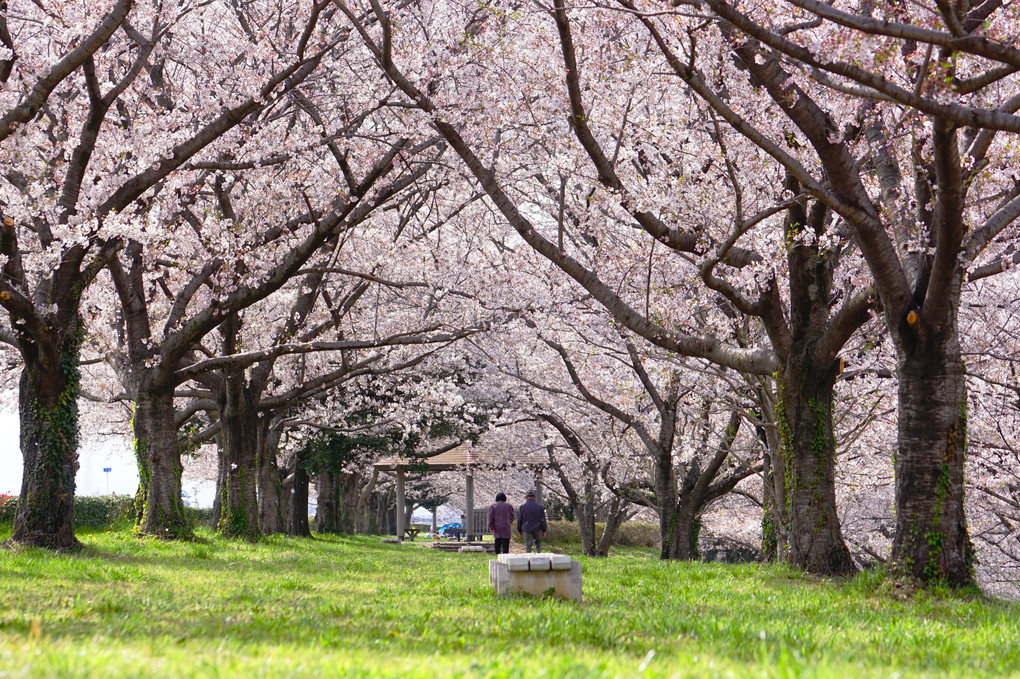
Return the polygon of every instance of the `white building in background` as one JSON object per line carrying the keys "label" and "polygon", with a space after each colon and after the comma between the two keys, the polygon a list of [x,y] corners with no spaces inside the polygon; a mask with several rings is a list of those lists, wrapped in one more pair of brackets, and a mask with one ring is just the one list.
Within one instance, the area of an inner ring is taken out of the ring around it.
{"label": "white building in background", "polygon": [[[79,454],[79,468],[75,480],[77,496],[91,496],[111,494],[134,495],[138,488],[139,477],[136,462],[128,438],[120,436],[111,436],[102,441],[84,441]],[[20,495],[23,472],[23,459],[19,446],[19,425],[17,413],[0,412],[0,494]],[[195,477],[186,470],[182,481],[183,491],[182,496],[186,505],[198,507],[211,507],[215,496],[215,481]]]}

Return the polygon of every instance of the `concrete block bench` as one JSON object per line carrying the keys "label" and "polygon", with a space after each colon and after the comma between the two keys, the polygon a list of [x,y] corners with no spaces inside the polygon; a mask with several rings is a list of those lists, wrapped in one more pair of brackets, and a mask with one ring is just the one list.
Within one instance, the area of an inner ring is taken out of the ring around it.
{"label": "concrete block bench", "polygon": [[490,561],[490,583],[495,587],[497,595],[506,595],[512,593],[526,593],[540,597],[548,594],[567,600],[582,602],[582,580],[580,563],[567,556],[549,553],[537,554],[500,554],[497,559]]}

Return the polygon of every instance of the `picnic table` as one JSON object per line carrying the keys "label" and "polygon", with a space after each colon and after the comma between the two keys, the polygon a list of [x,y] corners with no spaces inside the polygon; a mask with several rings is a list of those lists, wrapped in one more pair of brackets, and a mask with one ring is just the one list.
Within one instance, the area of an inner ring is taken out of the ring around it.
{"label": "picnic table", "polygon": [[414,541],[415,537],[422,531],[419,528],[409,527],[404,530],[405,535],[410,541]]}

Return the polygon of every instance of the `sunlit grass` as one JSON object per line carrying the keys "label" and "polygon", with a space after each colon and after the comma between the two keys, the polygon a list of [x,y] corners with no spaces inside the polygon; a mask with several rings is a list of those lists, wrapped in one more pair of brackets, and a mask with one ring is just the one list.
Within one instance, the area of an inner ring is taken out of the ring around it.
{"label": "sunlit grass", "polygon": [[0,677],[141,676],[316,676],[423,677],[764,676],[775,677],[1004,676],[1020,671],[1020,606],[971,595],[902,592],[879,574],[867,573],[850,582],[823,581],[774,566],[662,563],[651,553],[633,549],[604,560],[584,559],[584,604],[525,598],[496,599],[489,587],[486,555],[439,553],[414,544],[390,545],[369,537],[298,539],[274,537],[257,544],[221,540],[204,533],[200,543],[168,543],[139,539],[126,532],[81,534],[84,551],[62,556],[36,549],[0,550]]}

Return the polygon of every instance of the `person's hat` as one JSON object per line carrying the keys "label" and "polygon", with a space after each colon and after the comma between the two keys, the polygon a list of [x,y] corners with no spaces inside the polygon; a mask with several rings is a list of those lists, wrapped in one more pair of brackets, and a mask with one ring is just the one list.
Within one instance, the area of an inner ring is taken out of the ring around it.
{"label": "person's hat", "polygon": [[536,493],[535,490],[530,490],[526,492],[526,497],[536,497]]}

